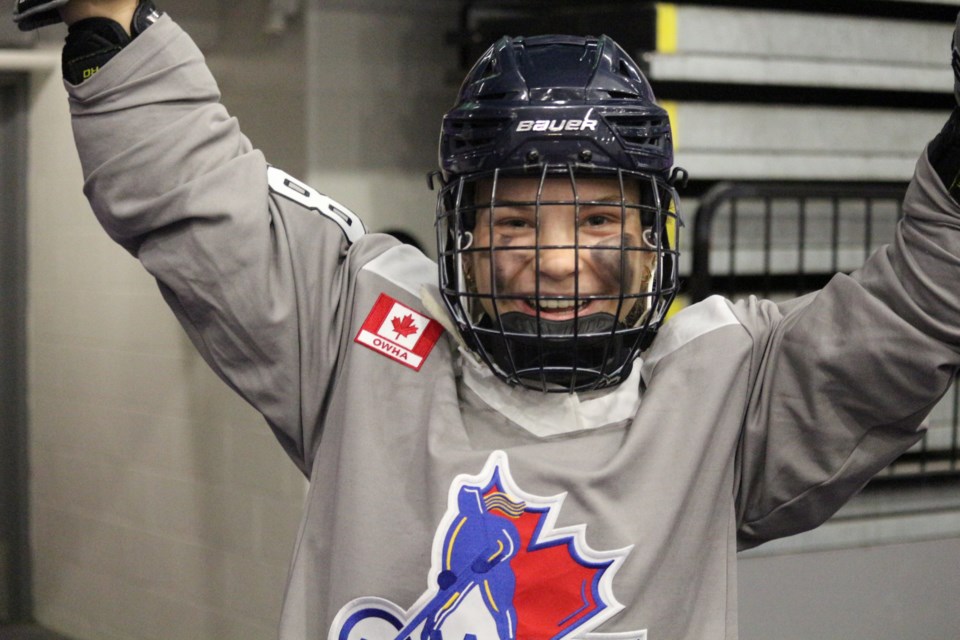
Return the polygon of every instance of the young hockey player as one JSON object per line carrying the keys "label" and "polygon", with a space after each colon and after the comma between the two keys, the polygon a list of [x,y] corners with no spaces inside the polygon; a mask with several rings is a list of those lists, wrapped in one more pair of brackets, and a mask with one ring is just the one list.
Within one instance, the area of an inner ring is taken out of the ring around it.
{"label": "young hockey player", "polygon": [[960,206],[955,199],[960,150],[956,114],[920,158],[895,238],[852,276],[838,275],[822,291],[784,303],[711,297],[660,325],[677,286],[676,193],[670,122],[634,61],[610,38],[559,36],[501,39],[476,62],[442,125],[437,222],[439,265],[386,235],[366,234],[357,215],[268,163],[228,116],[200,52],[172,18],[137,0],[19,0],[15,17],[25,29],[64,19],[69,25],[63,65],[88,198],[105,231],[143,263],[202,356],[221,377],[258,410],[311,484],[282,609],[281,639],[475,638],[657,640],[737,638],[736,551],[818,526],[874,475],[919,438],[922,419],[947,388],[960,361]]}

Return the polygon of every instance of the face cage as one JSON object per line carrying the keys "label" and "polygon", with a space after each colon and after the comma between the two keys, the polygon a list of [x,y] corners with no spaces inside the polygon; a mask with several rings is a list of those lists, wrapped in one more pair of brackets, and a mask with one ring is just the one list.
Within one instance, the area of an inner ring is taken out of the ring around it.
{"label": "face cage", "polygon": [[[437,224],[441,293],[469,348],[478,355],[496,376],[507,383],[544,392],[576,392],[615,386],[628,376],[638,353],[650,345],[678,289],[679,229],[682,224],[676,190],[664,178],[646,173],[614,169],[603,169],[573,165],[544,165],[517,171],[501,169],[457,178],[444,186],[438,197]],[[590,300],[616,300],[616,311],[607,322],[597,321],[597,316],[575,312],[574,319],[558,323],[543,319],[540,304],[522,327],[502,322],[501,307],[504,302],[528,297],[499,291],[493,268],[499,253],[517,251],[533,252],[536,277],[535,299],[583,302]],[[534,245],[494,247],[493,215],[488,215],[490,247],[472,247],[475,223],[482,212],[507,205],[497,200],[497,184],[505,177],[537,178],[538,187],[534,199],[525,201],[509,200],[509,206],[534,207],[536,240]],[[577,178],[606,178],[614,180],[619,190],[620,228],[620,245],[613,247],[585,247],[580,244],[581,206],[611,205],[605,198],[602,203],[580,200]],[[582,251],[619,251],[620,289],[616,295],[579,295]],[[574,291],[568,296],[540,296],[540,271],[542,252],[560,249],[575,251]],[[574,206],[575,238],[574,245],[540,245],[542,206]],[[629,256],[637,253],[653,255],[652,277],[644,290],[625,291],[624,282]],[[468,283],[466,263],[476,253],[486,253],[491,291],[481,293]],[[544,200],[543,190],[548,177],[569,179],[573,200]],[[646,243],[624,247],[625,231],[629,212],[640,214]],[[490,183],[490,204],[477,205],[475,196],[481,183]],[[629,201],[625,185],[639,184],[640,202]],[[492,315],[484,311],[482,300],[494,308]]]}

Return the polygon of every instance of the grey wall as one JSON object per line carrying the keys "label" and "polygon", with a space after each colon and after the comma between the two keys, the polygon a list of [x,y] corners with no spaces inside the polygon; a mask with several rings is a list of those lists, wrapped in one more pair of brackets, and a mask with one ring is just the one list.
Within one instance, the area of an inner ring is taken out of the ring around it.
{"label": "grey wall", "polygon": [[27,552],[28,508],[27,497],[23,491],[27,479],[26,348],[26,256],[25,191],[26,123],[25,110],[27,86],[24,75],[0,74],[0,176],[0,226],[4,230],[0,234],[0,621],[22,621],[28,616],[30,607],[29,556]]}
{"label": "grey wall", "polygon": [[742,559],[739,564],[741,640],[931,640],[950,640],[960,637],[960,538],[947,539]]}
{"label": "grey wall", "polygon": [[[452,103],[457,91],[456,49],[446,43],[446,32],[455,28],[459,10],[456,4],[439,0],[415,2],[376,0],[312,3],[311,14],[300,13],[283,34],[266,34],[263,28],[267,3],[255,0],[197,6],[184,0],[175,0],[164,4],[197,39],[221,87],[224,103],[239,119],[244,131],[271,163],[304,180],[357,213],[371,231],[400,227],[408,230],[432,251],[435,196],[426,186],[426,174],[437,167],[436,149],[441,116]],[[307,39],[305,23],[313,25]]]}

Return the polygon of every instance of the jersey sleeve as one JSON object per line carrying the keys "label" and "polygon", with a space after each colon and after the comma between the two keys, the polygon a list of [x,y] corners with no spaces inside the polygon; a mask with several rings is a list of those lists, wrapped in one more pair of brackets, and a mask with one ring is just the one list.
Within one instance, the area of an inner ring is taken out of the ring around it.
{"label": "jersey sleeve", "polygon": [[306,473],[319,435],[310,431],[319,421],[343,345],[352,286],[359,266],[377,250],[378,241],[364,242],[362,223],[348,211],[301,182],[268,165],[220,103],[219,90],[194,42],[166,15],[82,85],[68,86],[75,137],[85,178],[84,190],[98,219],[110,236],[134,255],[157,280],[162,293],[200,353],[217,374],[263,414],[288,453]]}
{"label": "jersey sleeve", "polygon": [[875,253],[857,273],[836,276],[822,291],[779,305],[750,299],[733,307],[756,344],[750,366],[754,382],[746,402],[745,423],[738,452],[737,512],[740,547],[746,548],[812,528],[823,522],[874,476],[922,436],[924,418],[950,386],[960,360],[960,206],[951,198],[923,153],[904,201],[904,215],[891,244]]}

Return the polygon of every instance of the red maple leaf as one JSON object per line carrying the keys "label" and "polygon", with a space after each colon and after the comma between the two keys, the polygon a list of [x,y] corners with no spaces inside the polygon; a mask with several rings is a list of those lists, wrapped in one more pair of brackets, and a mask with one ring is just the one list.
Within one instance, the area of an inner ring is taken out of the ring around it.
{"label": "red maple leaf", "polygon": [[414,319],[412,315],[408,314],[402,318],[395,317],[391,319],[393,329],[397,336],[405,338],[416,333],[420,330],[415,325]]}
{"label": "red maple leaf", "polygon": [[[567,536],[545,543],[539,540],[540,530],[548,511],[526,508],[522,515],[511,519],[520,537],[520,550],[510,561],[516,580],[516,589],[513,602],[517,615],[517,638],[562,638],[609,606],[601,594],[599,585],[603,575],[612,564],[612,560],[591,561],[583,559],[572,536]],[[490,492],[499,491],[500,487],[494,483]]]}

